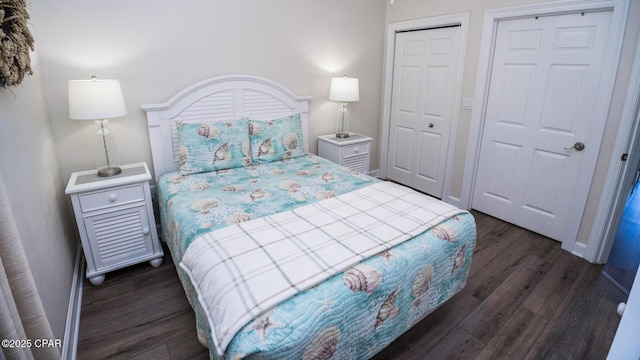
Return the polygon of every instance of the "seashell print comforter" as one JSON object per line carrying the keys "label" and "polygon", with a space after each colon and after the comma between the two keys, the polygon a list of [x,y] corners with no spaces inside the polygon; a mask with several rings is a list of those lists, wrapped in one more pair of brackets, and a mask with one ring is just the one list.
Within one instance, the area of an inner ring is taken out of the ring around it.
{"label": "seashell print comforter", "polygon": [[178,265],[190,244],[201,234],[237,223],[266,216],[344,194],[380,181],[350,170],[313,155],[290,160],[209,173],[181,176],[176,173],[162,176],[157,186],[163,237],[169,247],[187,296],[195,310],[199,339],[209,347],[211,359],[259,358],[264,359],[319,359],[338,358],[361,359],[370,358],[456,293],[465,285],[475,243],[475,223],[472,216],[465,212],[443,221],[428,231],[365,260],[261,314],[238,332],[221,357],[216,353],[205,315],[187,275]]}

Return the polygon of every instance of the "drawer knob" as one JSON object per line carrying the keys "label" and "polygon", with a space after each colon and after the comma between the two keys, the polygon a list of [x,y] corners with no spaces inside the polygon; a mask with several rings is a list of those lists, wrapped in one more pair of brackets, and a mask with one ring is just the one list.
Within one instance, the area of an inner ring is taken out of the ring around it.
{"label": "drawer knob", "polygon": [[359,152],[359,150],[356,146],[356,148],[354,148],[354,152],[357,153]]}
{"label": "drawer knob", "polygon": [[149,234],[150,232],[149,228],[145,227],[147,228],[143,228],[142,233],[143,231],[143,235],[145,235],[145,236]]}
{"label": "drawer knob", "polygon": [[111,202],[115,202],[117,199],[117,195],[115,194],[110,194],[109,197],[109,201]]}

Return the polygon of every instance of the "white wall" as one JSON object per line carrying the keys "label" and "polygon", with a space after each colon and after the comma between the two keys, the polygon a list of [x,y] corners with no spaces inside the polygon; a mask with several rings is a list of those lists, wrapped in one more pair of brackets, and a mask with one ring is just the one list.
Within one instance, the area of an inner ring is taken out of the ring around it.
{"label": "white wall", "polygon": [[55,337],[59,339],[63,338],[77,245],[75,230],[68,207],[68,201],[64,192],[65,184],[60,175],[53,135],[46,106],[42,75],[37,59],[37,54],[32,55],[33,76],[27,77],[21,85],[7,89],[0,89],[0,169],[8,194],[12,210],[32,273]]}
{"label": "white wall", "polygon": [[[385,0],[235,0],[231,1],[209,0],[172,1],[166,0],[123,0],[101,1],[63,0],[52,1],[34,0],[33,5],[38,20],[36,26],[40,31],[37,40],[49,108],[62,176],[66,180],[72,171],[95,168],[93,145],[94,125],[90,122],[68,120],[67,81],[71,79],[87,79],[91,76],[120,79],[128,111],[128,116],[110,121],[110,127],[116,134],[120,163],[144,161],[152,164],[145,115],[139,104],[163,102],[180,90],[193,83],[213,76],[238,73],[265,77],[281,84],[299,95],[313,96],[310,106],[310,133],[312,138],[335,131],[338,104],[327,100],[330,77],[346,74],[360,78],[361,100],[350,107],[353,121],[350,129],[378,139],[383,50]],[[378,169],[378,148],[375,142],[371,169]],[[311,141],[311,151],[316,152],[316,141]]]}
{"label": "white wall", "polygon": [[[485,10],[537,3],[550,2],[543,0],[461,0],[439,1],[409,0],[396,0],[393,5],[387,4],[386,19],[387,24],[396,22],[463,12],[469,12],[470,16],[463,81],[462,98],[474,98],[474,93],[480,47],[484,14]],[[640,1],[631,0],[622,53],[610,112],[592,185],[578,235],[577,244],[586,245],[598,206],[610,160],[625,97],[637,37],[640,30]],[[471,110],[461,110],[454,159],[451,188],[452,196],[460,196],[471,117]]]}

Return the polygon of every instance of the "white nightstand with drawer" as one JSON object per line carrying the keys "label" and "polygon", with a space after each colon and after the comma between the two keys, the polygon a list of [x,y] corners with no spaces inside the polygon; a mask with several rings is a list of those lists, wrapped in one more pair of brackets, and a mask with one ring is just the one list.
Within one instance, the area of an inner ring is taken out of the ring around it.
{"label": "white nightstand with drawer", "polygon": [[145,261],[149,261],[154,268],[162,264],[164,254],[157,235],[156,226],[151,199],[149,183],[151,175],[145,162],[121,166],[122,174],[109,177],[99,177],[96,170],[77,172],[72,174],[66,188],[65,193],[70,195],[87,264],[86,276],[93,285],[101,285],[107,272]]}
{"label": "white nightstand with drawer", "polygon": [[353,133],[347,138],[337,138],[335,134],[318,136],[318,156],[322,157],[342,165],[356,171],[367,174],[369,173],[369,167],[371,146],[372,138]]}

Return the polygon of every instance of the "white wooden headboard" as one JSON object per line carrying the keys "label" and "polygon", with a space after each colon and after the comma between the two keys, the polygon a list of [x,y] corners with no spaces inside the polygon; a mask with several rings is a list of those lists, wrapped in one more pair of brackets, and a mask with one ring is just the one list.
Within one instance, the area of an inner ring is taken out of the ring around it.
{"label": "white wooden headboard", "polygon": [[259,77],[244,75],[227,75],[212,78],[196,83],[180,91],[164,103],[154,104],[143,104],[142,108],[146,111],[153,161],[155,180],[161,175],[179,169],[176,121],[199,123],[203,122],[226,121],[247,118],[259,120],[268,120],[300,113],[305,151],[309,150],[308,127],[308,103],[311,97],[294,95],[291,91],[272,81]]}

